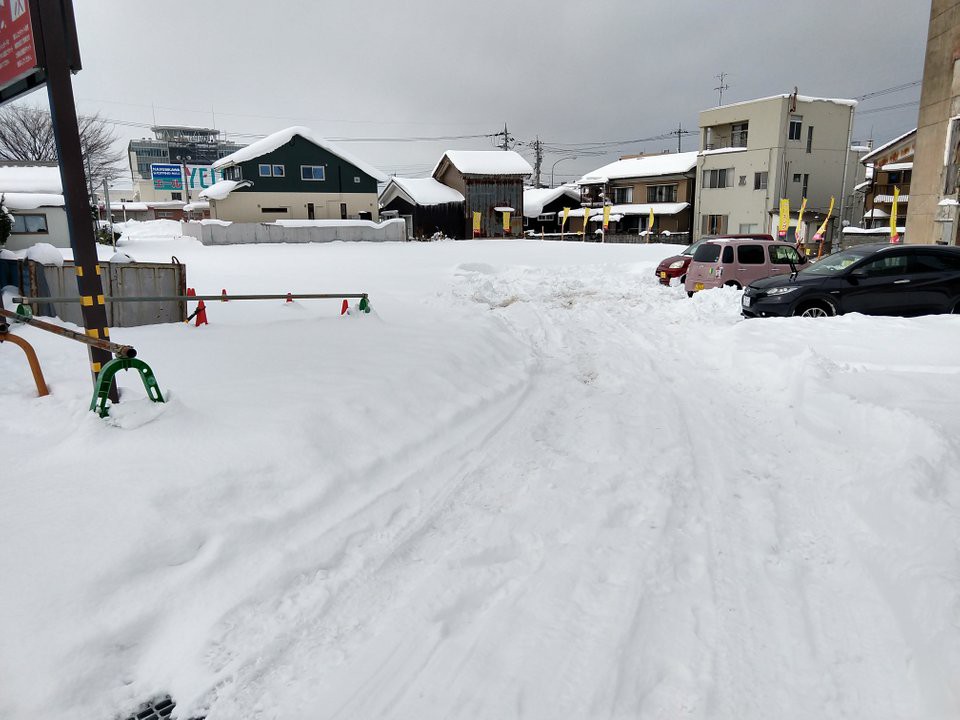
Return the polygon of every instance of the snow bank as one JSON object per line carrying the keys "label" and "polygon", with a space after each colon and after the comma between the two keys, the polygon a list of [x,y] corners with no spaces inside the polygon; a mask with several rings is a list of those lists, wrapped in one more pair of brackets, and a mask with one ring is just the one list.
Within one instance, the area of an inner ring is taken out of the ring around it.
{"label": "snow bank", "polygon": [[37,400],[20,354],[0,351],[0,432],[6,448],[0,510],[0,572],[10,592],[1,593],[0,716],[7,720],[126,717],[149,696],[171,692],[181,717],[550,718],[950,718],[959,716],[960,628],[957,624],[960,450],[954,427],[960,392],[958,317],[740,320],[738,292],[730,288],[687,295],[658,285],[652,271],[677,246],[508,241],[208,247],[174,238],[132,241],[141,260],[182,259],[198,292],[367,291],[375,312],[339,317],[339,301],[209,303],[210,326],[169,325],[115,330],[113,340],[134,344],[171,402],[149,404],[135,375],[119,374],[125,397],[106,423],[87,412],[91,390],[86,349],[30,327],[17,328],[37,349],[53,393]]}
{"label": "snow bank", "polygon": [[64,261],[63,255],[60,249],[48,243],[37,243],[25,250],[24,258],[46,265],[51,265],[62,266]]}

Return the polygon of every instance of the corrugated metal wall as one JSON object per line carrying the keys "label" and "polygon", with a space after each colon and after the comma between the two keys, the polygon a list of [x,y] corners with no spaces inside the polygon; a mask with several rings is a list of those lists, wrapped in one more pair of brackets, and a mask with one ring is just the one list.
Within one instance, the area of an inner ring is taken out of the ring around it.
{"label": "corrugated metal wall", "polygon": [[466,183],[465,204],[465,238],[472,238],[472,220],[474,211],[481,212],[481,237],[503,237],[502,213],[495,211],[496,207],[514,207],[511,219],[511,236],[517,237],[521,236],[523,219],[522,181],[517,178],[500,178],[480,179],[468,178]]}

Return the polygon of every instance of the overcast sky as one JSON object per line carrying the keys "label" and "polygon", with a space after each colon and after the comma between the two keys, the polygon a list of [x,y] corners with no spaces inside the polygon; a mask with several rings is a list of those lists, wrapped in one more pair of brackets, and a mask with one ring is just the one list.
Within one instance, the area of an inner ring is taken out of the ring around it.
{"label": "overcast sky", "polygon": [[[799,90],[801,94],[852,98],[921,79],[930,0],[810,0],[788,3],[765,0],[578,1],[562,0],[361,0],[335,3],[300,0],[74,0],[84,68],[73,81],[79,110],[126,123],[214,126],[228,133],[264,134],[299,123],[328,138],[403,138],[492,134],[508,125],[521,153],[533,160],[529,144],[538,136],[551,147],[543,159],[546,182],[554,163],[565,156],[554,147],[649,138],[682,127],[696,131],[698,111],[717,105],[716,74],[727,72],[725,103]],[[344,142],[350,151],[390,174],[426,175],[445,149],[491,149],[493,140],[483,137],[425,142]],[[864,101],[858,109],[854,138],[884,141],[916,126],[918,86]],[[675,139],[605,147],[603,156],[567,159],[556,166],[557,181],[573,179],[624,154],[677,147]],[[148,128],[116,126],[122,140],[150,135]],[[696,135],[684,137],[683,150],[696,150]],[[909,107],[860,114],[865,111],[913,102]],[[46,101],[42,91],[27,99],[31,104]]]}

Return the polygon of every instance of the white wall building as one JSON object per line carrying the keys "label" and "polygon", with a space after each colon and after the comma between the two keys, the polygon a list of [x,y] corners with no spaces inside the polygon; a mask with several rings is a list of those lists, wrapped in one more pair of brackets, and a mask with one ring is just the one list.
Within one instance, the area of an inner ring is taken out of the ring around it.
{"label": "white wall building", "polygon": [[58,165],[24,165],[11,163],[0,165],[0,194],[3,206],[13,215],[13,226],[11,234],[4,247],[10,250],[22,250],[39,242],[48,243],[58,247],[70,247],[70,240],[59,169]]}
{"label": "white wall building", "polygon": [[829,239],[853,193],[853,187],[863,178],[863,167],[850,149],[855,100],[798,97],[795,93],[775,96],[713,108],[700,113],[701,143],[697,166],[696,236],[724,233],[772,233],[776,238],[781,197],[790,200],[791,226],[786,240],[795,241],[797,215],[803,198],[808,199],[802,232],[808,242],[829,210],[831,195],[836,200],[827,234]]}

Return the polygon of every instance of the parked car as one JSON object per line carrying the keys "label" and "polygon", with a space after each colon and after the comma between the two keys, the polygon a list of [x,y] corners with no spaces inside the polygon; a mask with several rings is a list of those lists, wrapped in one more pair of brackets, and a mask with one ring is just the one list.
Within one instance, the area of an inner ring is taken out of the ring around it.
{"label": "parked car", "polygon": [[874,315],[893,315],[904,316],[960,312],[960,247],[947,246],[872,244],[859,246],[826,257],[794,274],[768,278],[750,283],[745,289],[742,301],[742,314],[747,317],[784,316],[824,317],[852,312]]}
{"label": "parked car", "polygon": [[656,275],[660,284],[669,286],[672,280],[678,279],[681,284],[684,282],[687,269],[696,250],[707,239],[701,239],[685,248],[680,254],[669,257],[660,262],[656,269]]}
{"label": "parked car", "polygon": [[789,274],[806,265],[807,261],[792,244],[775,240],[769,235],[755,235],[744,237],[725,237],[709,239],[698,247],[687,270],[685,287],[689,295],[701,290],[725,286],[741,288],[756,280],[776,275]]}

